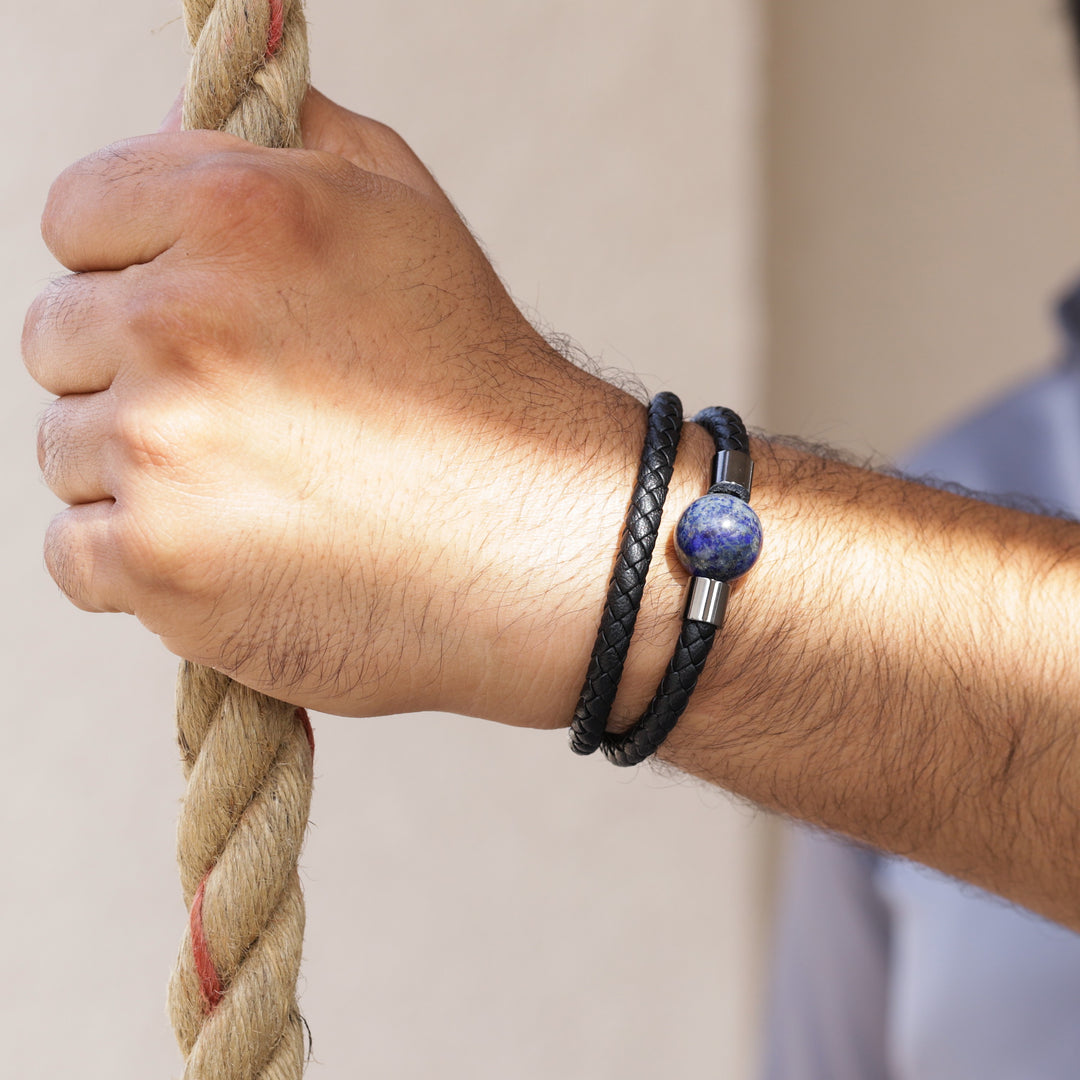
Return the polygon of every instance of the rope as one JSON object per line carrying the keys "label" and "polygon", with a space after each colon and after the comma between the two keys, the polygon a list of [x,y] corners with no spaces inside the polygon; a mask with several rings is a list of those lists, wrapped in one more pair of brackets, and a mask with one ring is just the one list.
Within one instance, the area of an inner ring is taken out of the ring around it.
{"label": "rope", "polygon": [[[186,1062],[184,1080],[300,1080],[304,1063],[304,1024],[295,1000],[304,925],[304,906],[297,868],[311,797],[313,734],[305,712],[241,686],[214,670],[184,663],[179,673],[177,721],[187,787],[178,828],[178,862],[189,922],[169,987],[169,1015]],[[184,0],[185,20],[194,51],[183,107],[183,127],[222,129],[267,147],[300,146],[299,112],[309,82],[306,33],[301,0]]]}
{"label": "rope", "polygon": [[306,27],[301,0],[183,0],[185,20],[193,51],[182,115],[184,129],[224,130],[259,145],[271,147],[300,147],[299,113],[309,81]]}

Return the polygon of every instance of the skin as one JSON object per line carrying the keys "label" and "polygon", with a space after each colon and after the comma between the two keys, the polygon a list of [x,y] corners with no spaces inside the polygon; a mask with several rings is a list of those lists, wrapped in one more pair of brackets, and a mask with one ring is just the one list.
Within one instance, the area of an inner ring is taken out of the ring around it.
{"label": "skin", "polygon": [[[46,564],[60,587],[81,609],[132,613],[173,651],[296,704],[351,716],[438,709],[548,729],[568,722],[585,674],[644,434],[644,405],[568,362],[527,323],[433,177],[394,132],[311,93],[305,115],[305,151],[265,151],[218,133],[168,131],[114,145],[73,165],[53,185],[42,221],[46,244],[71,274],[52,283],[28,311],[22,349],[30,374],[57,399],[41,419],[38,455],[46,481],[66,505],[46,534]],[[982,504],[758,439],[754,500],[767,536],[760,563],[734,591],[727,625],[688,710],[659,755],[674,766],[768,806],[926,861],[1080,929],[1078,712],[1080,636],[1070,616],[1080,598],[1080,526]],[[688,424],[612,727],[626,727],[648,702],[678,635],[686,577],[674,556],[672,534],[679,511],[705,490],[712,449],[706,433]]]}

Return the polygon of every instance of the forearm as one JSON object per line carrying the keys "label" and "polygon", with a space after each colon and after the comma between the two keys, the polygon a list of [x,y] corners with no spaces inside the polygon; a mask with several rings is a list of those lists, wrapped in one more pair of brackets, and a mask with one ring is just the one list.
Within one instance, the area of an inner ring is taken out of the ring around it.
{"label": "forearm", "polygon": [[[812,455],[802,450],[756,439],[754,503],[767,537],[759,564],[733,591],[724,628],[687,711],[658,755],[662,760],[760,804],[920,860],[1080,928],[1080,879],[1073,856],[1080,841],[1080,663],[1080,631],[1072,614],[1080,597],[1080,525],[1002,508]],[[588,477],[551,484],[551,522],[561,501],[571,511],[554,533],[565,539],[548,550],[563,571],[555,586],[539,592],[546,570],[537,567],[532,630],[518,624],[513,657],[494,653],[494,668],[505,676],[460,709],[519,723],[556,727],[570,718],[585,670],[640,446],[643,408],[626,399],[619,429],[637,429],[633,438],[606,439],[594,458],[593,512],[576,497]],[[681,510],[705,490],[712,447],[703,430],[687,426],[612,727],[626,727],[643,710],[662,675],[679,630],[686,577],[674,554],[672,532]]]}
{"label": "forearm", "polygon": [[1074,857],[1080,842],[1080,662],[1076,611],[1080,596],[1080,527],[1054,519],[1030,516],[759,441],[754,500],[766,528],[766,545],[760,563],[731,598],[727,625],[689,709],[660,755],[674,765],[769,807],[921,860],[1080,928],[1080,877]]}

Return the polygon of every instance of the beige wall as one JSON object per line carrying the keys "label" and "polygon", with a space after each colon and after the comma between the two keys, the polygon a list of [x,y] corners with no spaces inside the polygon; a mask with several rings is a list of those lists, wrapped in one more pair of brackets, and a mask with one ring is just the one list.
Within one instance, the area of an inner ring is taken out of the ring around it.
{"label": "beige wall", "polygon": [[[316,1076],[579,1079],[750,1075],[760,909],[755,890],[754,828],[722,795],[641,770],[631,776],[569,754],[562,734],[523,733],[458,718],[423,716],[362,722],[319,717],[315,824],[304,859],[310,915],[303,1004],[315,1034]],[[314,70],[325,90],[400,127],[429,161],[485,241],[518,297],[606,362],[639,371],[652,389],[673,385],[692,407],[720,399],[757,405],[755,242],[756,6],[748,0],[576,4],[474,0],[456,5],[311,1]],[[173,868],[172,831],[181,786],[170,724],[173,659],[128,619],[84,616],[66,606],[41,568],[40,537],[56,505],[35,474],[33,426],[46,397],[21,374],[15,347],[24,307],[55,268],[37,240],[36,220],[49,179],[71,159],[105,142],[154,127],[182,78],[182,43],[173,0],[118,0],[109,7],[62,0],[8,10],[0,43],[12,102],[0,165],[0,324],[9,359],[1,373],[7,493],[3,532],[3,679],[7,700],[0,796],[6,843],[0,909],[0,1036],[10,1077],[165,1077],[180,1071],[163,1013],[165,979],[184,918]]]}
{"label": "beige wall", "polygon": [[[1055,2],[915,2],[706,0],[524,4],[495,0],[439,5],[312,0],[314,67],[325,90],[400,127],[445,182],[521,300],[600,359],[682,392],[689,407],[720,400],[740,405],[750,420],[891,454],[971,398],[1039,365],[1052,347],[1044,300],[1080,263],[1080,176],[1072,92]],[[315,826],[304,860],[310,911],[304,1004],[315,1034],[316,1075],[563,1078],[749,1077],[760,963],[759,831],[720,794],[641,771],[631,776],[569,755],[561,735],[526,733],[458,718],[421,716],[366,722],[320,717]],[[0,760],[0,818],[6,827],[0,1022],[8,1072],[19,1077],[176,1075],[177,1061],[163,1016],[164,980],[183,918],[172,866],[172,828],[181,788],[169,720],[173,659],[127,619],[83,616],[61,601],[40,566],[40,536],[56,503],[36,478],[32,429],[46,397],[23,376],[14,353],[23,308],[54,268],[36,237],[36,218],[49,180],[68,160],[109,140],[153,127],[183,75],[173,0],[117,0],[103,25],[97,7],[60,0],[9,13],[0,47],[16,100],[0,165],[0,325],[10,350],[1,395],[8,506],[3,533],[5,752]],[[759,362],[762,281],[769,297],[768,365]],[[767,13],[768,64],[761,67],[757,25]]]}
{"label": "beige wall", "polygon": [[769,211],[765,258],[769,315],[767,417],[772,427],[891,456],[941,425],[948,417],[1047,362],[1056,344],[1046,302],[1080,270],[1080,118],[1060,0],[907,0],[903,3],[858,0],[771,1],[768,5],[768,136],[765,162]]}

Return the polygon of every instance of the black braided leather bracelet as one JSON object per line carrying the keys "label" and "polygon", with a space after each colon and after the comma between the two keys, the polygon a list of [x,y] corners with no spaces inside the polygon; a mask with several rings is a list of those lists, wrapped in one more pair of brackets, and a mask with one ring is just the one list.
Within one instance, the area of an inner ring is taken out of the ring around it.
{"label": "black braided leather bracelet", "polygon": [[692,575],[682,631],[666,673],[645,713],[628,731],[619,735],[605,733],[601,745],[605,756],[616,765],[633,766],[655,753],[685,710],[724,618],[730,587],[729,582],[747,572],[759,556],[762,539],[761,524],[748,504],[753,472],[747,432],[739,416],[728,408],[709,408],[693,417],[713,436],[717,450],[713,466],[713,481],[706,495],[692,503],[682,515],[676,529],[676,547],[681,561]]}
{"label": "black braided leather bracelet", "polygon": [[645,582],[658,533],[662,512],[673,470],[682,427],[682,407],[677,395],[661,392],[649,404],[647,430],[637,477],[600,625],[583,688],[570,727],[570,746],[578,754],[591,754],[601,745],[612,705],[615,699],[641,602]]}

